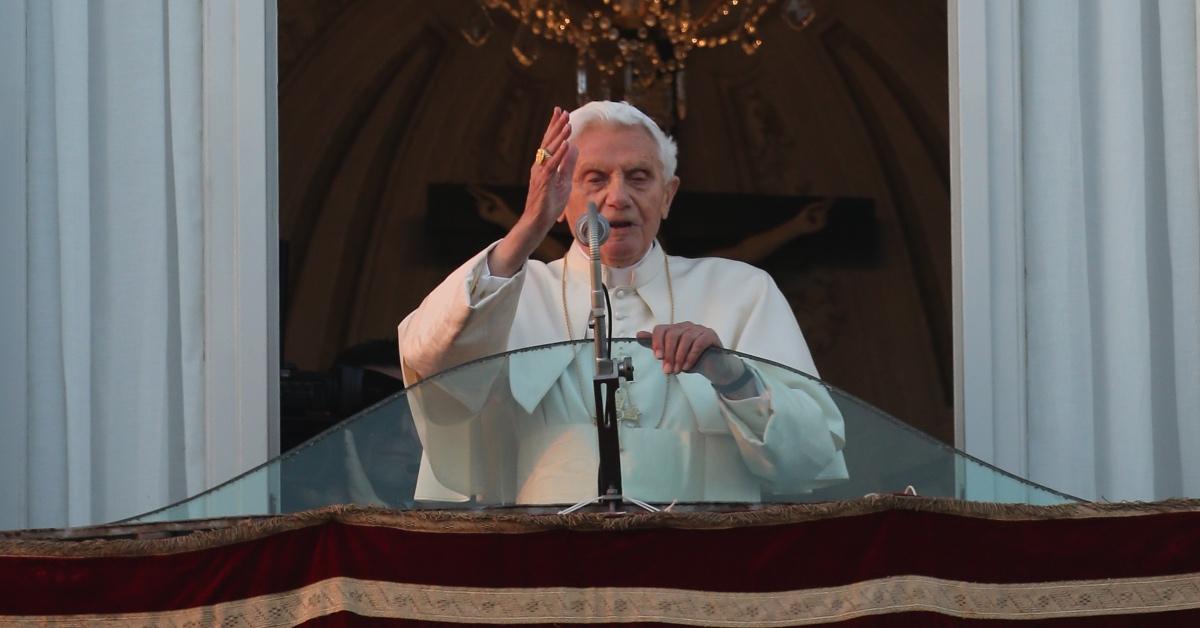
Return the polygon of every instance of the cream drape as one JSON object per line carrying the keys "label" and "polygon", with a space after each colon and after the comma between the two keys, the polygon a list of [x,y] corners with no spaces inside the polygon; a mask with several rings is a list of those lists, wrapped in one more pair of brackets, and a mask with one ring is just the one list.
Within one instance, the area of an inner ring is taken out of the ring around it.
{"label": "cream drape", "polygon": [[[214,212],[210,161],[217,158],[250,164],[241,175],[270,183],[241,143],[214,144],[209,137],[234,121],[234,115],[207,107],[206,48],[223,37],[236,41],[237,35],[213,19],[228,2],[91,2],[6,0],[0,4],[0,84],[2,88],[3,253],[0,290],[5,300],[0,325],[6,356],[0,375],[4,403],[0,422],[0,529],[99,523],[139,513],[198,492],[267,458],[270,411],[216,416],[208,400],[244,395],[267,400],[271,387],[248,393],[206,375],[213,367],[237,373],[241,363],[212,364],[210,348],[239,338],[213,326],[213,295],[238,289],[238,276],[213,277],[211,257],[238,259],[239,252],[212,246],[222,232],[237,228]],[[241,200],[241,216],[256,216],[265,234],[275,211],[266,196]],[[274,321],[263,308],[256,329],[230,330],[258,340],[268,355]],[[274,250],[274,232],[257,242],[263,267]],[[256,385],[266,378],[272,361],[264,359]],[[257,88],[259,101],[269,92],[265,82]],[[260,294],[267,292],[273,280],[261,281]]]}
{"label": "cream drape", "polygon": [[1093,499],[1149,499],[1200,495],[1200,303],[1200,168],[1198,164],[1196,3],[1190,0],[1128,2],[1123,0],[992,1],[962,0],[952,4],[952,91],[957,101],[956,142],[960,316],[958,325],[962,436],[967,451],[1054,488]]}

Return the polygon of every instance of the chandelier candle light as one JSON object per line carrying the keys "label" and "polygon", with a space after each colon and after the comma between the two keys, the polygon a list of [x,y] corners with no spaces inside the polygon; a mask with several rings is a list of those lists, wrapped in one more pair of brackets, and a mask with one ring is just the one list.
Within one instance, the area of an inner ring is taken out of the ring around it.
{"label": "chandelier candle light", "polygon": [[[529,67],[539,59],[542,39],[572,46],[577,52],[576,80],[577,96],[581,104],[595,97],[611,99],[614,86],[622,89],[625,100],[657,88],[674,97],[673,115],[682,120],[687,116],[684,73],[688,56],[695,48],[708,49],[737,44],[748,56],[753,54],[764,44],[759,34],[759,22],[778,0],[558,0],[480,0],[462,31],[468,42],[479,47],[487,40],[492,25],[488,10],[504,12],[518,22],[511,49],[518,62]],[[806,27],[815,15],[811,0],[785,0],[781,13],[786,23],[797,31]],[[589,68],[601,80],[596,95],[589,90]]]}

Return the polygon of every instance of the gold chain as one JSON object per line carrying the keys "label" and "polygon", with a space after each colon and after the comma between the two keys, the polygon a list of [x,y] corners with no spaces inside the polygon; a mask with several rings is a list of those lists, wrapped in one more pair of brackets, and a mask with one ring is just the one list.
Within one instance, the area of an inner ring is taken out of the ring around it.
{"label": "gold chain", "polygon": [[[629,391],[623,387],[618,392],[618,419],[622,421],[632,421],[636,422],[640,420],[640,413],[629,397]],[[563,312],[569,340],[574,341],[569,314],[566,293],[568,260],[573,251],[569,251],[563,258],[561,289]],[[675,304],[668,258],[664,250],[663,255],[670,310],[670,325],[675,323]],[[670,378],[666,378],[665,382],[666,386],[661,414],[656,425],[661,425],[665,417],[670,387]]]}
{"label": "gold chain", "polygon": [[[569,341],[574,341],[569,312],[566,293],[568,261],[572,251],[569,250],[567,254],[563,258],[563,264],[561,284],[561,297],[565,323]],[[669,322],[673,325],[675,321],[675,303],[673,293],[673,288],[669,266],[668,257],[664,250],[663,254],[670,310],[670,317]]]}

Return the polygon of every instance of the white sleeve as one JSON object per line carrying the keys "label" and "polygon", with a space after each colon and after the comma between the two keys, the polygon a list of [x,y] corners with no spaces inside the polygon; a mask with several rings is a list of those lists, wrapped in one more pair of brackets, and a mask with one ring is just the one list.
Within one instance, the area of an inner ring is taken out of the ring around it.
{"label": "white sleeve", "polygon": [[[507,360],[490,360],[463,371],[442,373],[453,367],[506,351],[525,276],[524,267],[511,278],[494,277],[488,272],[486,260],[492,244],[454,271],[425,298],[421,305],[398,325],[398,341],[404,380],[408,387],[409,407],[424,449],[416,494],[421,500],[462,501],[475,494],[486,493],[489,478],[511,475],[489,467],[485,452],[497,439],[490,437],[491,421],[485,407],[495,386],[507,382]],[[414,383],[440,373],[444,374],[415,387]]]}
{"label": "white sleeve", "polygon": [[426,297],[418,308],[398,325],[398,344],[405,384],[410,385],[419,380],[458,365],[505,351],[517,309],[526,273],[524,268],[508,279],[485,276],[486,259],[495,242],[454,271]]}
{"label": "white sleeve", "polygon": [[[492,274],[487,259],[487,255],[484,255],[482,272],[471,288],[469,303],[469,307],[478,307],[491,296],[513,281],[513,277],[499,277]],[[525,268],[522,266],[518,273]]]}
{"label": "white sleeve", "polygon": [[845,464],[841,451],[844,446],[844,424],[840,411],[826,389],[817,382],[780,368],[758,363],[754,368],[760,386],[764,386],[764,393],[759,397],[736,401],[721,400],[720,408],[745,464],[756,475],[770,482],[774,491],[783,493],[802,492],[846,477]]}
{"label": "white sleeve", "polygon": [[719,401],[754,434],[760,438],[764,434],[769,420],[773,411],[770,396],[757,371],[747,366],[753,374],[753,382],[756,392],[756,396],[736,400],[728,398],[718,393]]}
{"label": "white sleeve", "polygon": [[[847,477],[842,452],[845,441],[844,419],[829,393],[820,383],[784,369],[757,362],[753,365],[758,389],[764,393],[758,397],[736,401],[720,398],[719,406],[747,466],[753,473],[771,482],[774,490],[785,493],[809,489]],[[763,290],[748,318],[735,349],[742,352],[792,366],[815,377],[817,372],[806,342],[786,299],[769,277],[764,277]]]}

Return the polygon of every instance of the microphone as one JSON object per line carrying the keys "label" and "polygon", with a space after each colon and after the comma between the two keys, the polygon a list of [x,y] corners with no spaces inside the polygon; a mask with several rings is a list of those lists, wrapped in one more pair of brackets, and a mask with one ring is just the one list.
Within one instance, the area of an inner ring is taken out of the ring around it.
{"label": "microphone", "polygon": [[603,290],[600,245],[607,239],[610,229],[609,223],[599,212],[595,202],[588,202],[587,211],[577,222],[576,229],[577,237],[589,247],[591,290],[591,319],[598,360],[608,358],[605,326],[606,318],[605,299]]}
{"label": "microphone", "polygon": [[[633,380],[632,358],[626,357],[616,360],[612,358],[609,345],[604,287],[602,281],[601,244],[609,237],[611,225],[599,212],[595,202],[588,202],[586,214],[576,223],[576,237],[588,246],[590,261],[590,293],[591,315],[589,324],[593,331],[595,372],[593,379],[599,459],[597,499],[585,501],[562,513],[568,513],[588,503],[608,502],[609,512],[615,512],[626,499],[622,494],[620,443],[616,405],[616,394],[623,376],[628,382]],[[653,508],[630,498],[634,502],[648,509]]]}
{"label": "microphone", "polygon": [[597,223],[597,240],[599,244],[603,244],[608,238],[610,233],[610,223],[598,211],[595,202],[588,202],[588,211],[577,220],[575,232],[578,240],[585,245],[590,243],[590,237],[591,231],[589,223],[592,216],[594,215]]}

